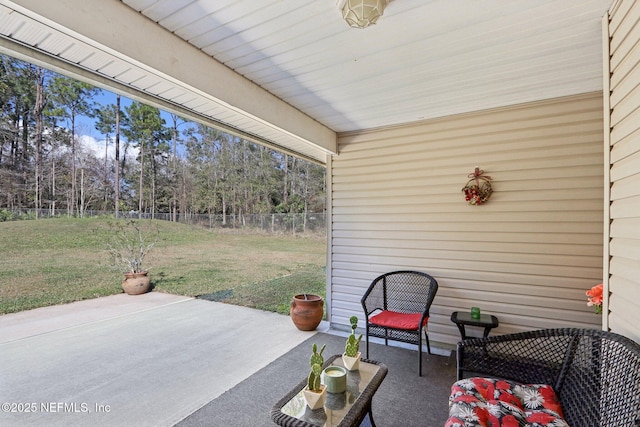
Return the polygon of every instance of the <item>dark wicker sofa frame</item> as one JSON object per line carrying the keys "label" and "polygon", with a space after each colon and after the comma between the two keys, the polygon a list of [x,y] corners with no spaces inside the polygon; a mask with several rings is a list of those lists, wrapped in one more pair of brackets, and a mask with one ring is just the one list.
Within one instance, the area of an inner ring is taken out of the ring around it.
{"label": "dark wicker sofa frame", "polygon": [[568,425],[579,427],[599,426],[606,427],[640,427],[640,344],[615,333],[589,329],[548,329],[542,330],[460,341],[457,346],[458,379],[474,376],[486,376],[511,380],[523,383],[549,384],[553,387],[560,401]]}

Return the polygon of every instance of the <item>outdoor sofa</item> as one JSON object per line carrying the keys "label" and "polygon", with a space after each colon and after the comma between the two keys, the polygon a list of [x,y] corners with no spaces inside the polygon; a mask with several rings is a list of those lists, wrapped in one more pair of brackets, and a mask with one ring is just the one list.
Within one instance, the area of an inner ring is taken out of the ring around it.
{"label": "outdoor sofa", "polygon": [[640,345],[624,336],[609,332],[591,329],[547,329],[490,337],[464,340],[457,344],[458,380],[453,386],[449,400],[450,414],[445,426],[476,426],[499,425],[529,426],[616,427],[640,427]]}

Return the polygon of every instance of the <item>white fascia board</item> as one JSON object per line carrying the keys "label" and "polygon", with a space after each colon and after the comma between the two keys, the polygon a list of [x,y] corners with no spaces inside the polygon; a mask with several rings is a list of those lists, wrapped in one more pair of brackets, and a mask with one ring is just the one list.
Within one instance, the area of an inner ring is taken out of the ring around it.
{"label": "white fascia board", "polygon": [[335,154],[337,149],[336,133],[328,128],[217,61],[117,0],[59,0],[53,1],[31,0],[1,0],[0,2],[52,27],[118,57],[190,89],[215,99],[220,105],[316,146],[329,154]]}

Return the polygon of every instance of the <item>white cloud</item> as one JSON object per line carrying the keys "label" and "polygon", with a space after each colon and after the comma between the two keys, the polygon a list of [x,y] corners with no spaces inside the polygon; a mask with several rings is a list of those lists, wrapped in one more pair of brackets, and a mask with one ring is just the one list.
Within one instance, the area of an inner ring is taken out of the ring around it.
{"label": "white cloud", "polygon": [[[96,140],[92,135],[82,135],[79,137],[80,143],[84,149],[88,150],[99,159],[104,159],[105,155],[105,139]],[[115,160],[115,143],[114,138],[112,138],[107,148],[107,155],[109,160]],[[129,147],[128,152],[128,156],[137,156],[138,152],[137,148],[133,147]],[[124,147],[122,141],[120,143],[120,155],[122,156]]]}

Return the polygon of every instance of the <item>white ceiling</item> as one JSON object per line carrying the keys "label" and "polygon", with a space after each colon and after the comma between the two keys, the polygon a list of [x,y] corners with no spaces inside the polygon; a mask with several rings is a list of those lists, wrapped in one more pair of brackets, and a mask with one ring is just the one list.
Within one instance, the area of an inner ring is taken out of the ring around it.
{"label": "white ceiling", "polygon": [[[56,0],[56,8],[44,9],[40,0],[0,0],[0,32],[4,37],[4,52],[11,52],[9,41],[58,57],[106,77],[108,81],[132,87],[199,114],[320,161],[336,148],[319,140],[335,138],[336,133],[389,126],[449,115],[592,91],[602,89],[602,39],[601,20],[612,0],[392,0],[377,25],[361,30],[350,28],[342,19],[335,0],[121,0],[129,7],[116,10],[120,17],[130,14],[132,24],[141,14],[213,58],[303,114],[294,120],[287,109],[288,119],[242,106],[214,93],[180,81],[152,60],[142,63],[149,49],[133,58],[127,47],[105,41],[107,35],[114,40],[122,36],[119,31],[98,30],[94,27],[122,25],[99,6],[118,0]],[[55,17],[55,9],[75,8],[76,20],[89,21],[89,26]],[[168,56],[166,41],[154,48],[155,57]],[[72,37],[78,54],[74,58],[67,37]],[[143,43],[142,37],[126,39],[129,44]],[[314,130],[308,118],[323,125]],[[104,40],[98,40],[97,30],[106,33]]]}

